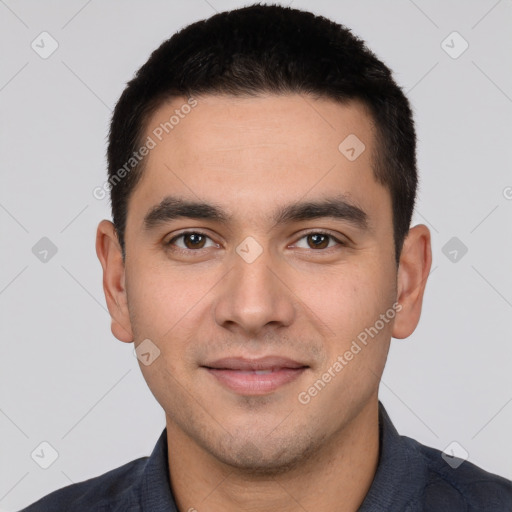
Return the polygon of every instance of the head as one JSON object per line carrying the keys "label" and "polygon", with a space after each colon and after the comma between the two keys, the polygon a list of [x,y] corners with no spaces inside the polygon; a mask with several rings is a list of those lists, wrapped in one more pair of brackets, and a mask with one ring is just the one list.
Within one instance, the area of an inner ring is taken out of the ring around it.
{"label": "head", "polygon": [[[149,386],[166,413],[168,426],[179,429],[213,457],[236,467],[269,470],[291,466],[347,427],[376,396],[391,337],[407,338],[417,325],[430,259],[430,238],[425,226],[410,227],[417,186],[414,127],[410,105],[388,69],[349,29],[312,13],[284,7],[257,5],[219,14],[186,27],[156,49],[123,92],[112,117],[108,153],[113,223],[103,220],[98,229],[97,251],[104,270],[104,287],[115,337],[125,342],[150,343],[158,357],[141,368]],[[303,367],[289,383],[256,394],[232,390],[211,371],[212,364],[224,357],[260,358],[266,356],[287,357]]]}

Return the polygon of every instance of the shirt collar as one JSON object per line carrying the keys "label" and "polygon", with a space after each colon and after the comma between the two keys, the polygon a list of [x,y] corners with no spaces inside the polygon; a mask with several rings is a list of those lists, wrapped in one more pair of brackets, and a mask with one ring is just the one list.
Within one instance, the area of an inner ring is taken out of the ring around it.
{"label": "shirt collar", "polygon": [[391,421],[382,403],[379,400],[379,460],[377,470],[370,488],[358,512],[401,511],[405,511],[408,503],[417,502],[424,488],[427,477],[427,469],[420,452],[416,449],[413,440],[399,435]]}
{"label": "shirt collar", "polygon": [[148,460],[144,472],[140,490],[142,510],[150,512],[178,512],[172,493],[170,486],[170,477],[168,459],[167,429],[165,427],[151,455]]}

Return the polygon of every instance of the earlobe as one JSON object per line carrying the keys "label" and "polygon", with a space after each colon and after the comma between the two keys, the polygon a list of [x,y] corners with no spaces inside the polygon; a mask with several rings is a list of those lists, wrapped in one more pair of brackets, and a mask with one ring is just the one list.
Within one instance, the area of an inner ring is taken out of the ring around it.
{"label": "earlobe", "polygon": [[410,336],[415,329],[420,319],[423,297],[427,280],[432,263],[430,230],[424,225],[418,225],[410,229],[404,242],[399,264],[397,287],[397,301],[402,308],[396,316],[393,328],[392,336],[401,339]]}
{"label": "earlobe", "polygon": [[98,226],[96,238],[96,252],[102,266],[103,272],[103,287],[108,308],[111,318],[111,329],[114,336],[121,341],[126,342],[133,342],[133,337],[128,310],[125,283],[125,266],[123,261],[121,249],[114,226],[109,220],[102,220]]}

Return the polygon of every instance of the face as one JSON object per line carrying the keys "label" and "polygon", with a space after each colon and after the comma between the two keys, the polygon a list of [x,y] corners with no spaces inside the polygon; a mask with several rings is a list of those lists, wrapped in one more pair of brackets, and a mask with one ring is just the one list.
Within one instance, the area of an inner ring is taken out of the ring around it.
{"label": "face", "polygon": [[[149,365],[140,364],[144,377],[166,414],[168,429],[177,430],[214,458],[235,467],[268,470],[292,466],[329,443],[347,427],[376,395],[394,326],[401,315],[415,316],[396,304],[402,291],[395,262],[391,200],[389,191],[373,177],[374,125],[365,108],[356,102],[344,106],[329,100],[292,95],[239,98],[216,96],[196,97],[196,107],[182,108],[188,101],[182,97],[164,105],[148,121],[147,132],[155,144],[148,154],[142,178],[130,198],[125,236],[126,260],[123,267],[118,252],[111,259],[110,275],[118,296],[110,299],[114,333],[122,340],[149,343],[161,352]],[[179,109],[182,114],[169,133],[158,129]]]}

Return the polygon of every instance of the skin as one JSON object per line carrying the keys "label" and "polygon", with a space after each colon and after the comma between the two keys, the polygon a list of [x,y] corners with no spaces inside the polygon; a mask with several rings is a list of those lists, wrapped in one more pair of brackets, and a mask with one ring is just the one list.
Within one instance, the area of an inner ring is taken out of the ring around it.
{"label": "skin", "polygon": [[[392,337],[405,338],[413,332],[419,320],[424,290],[431,263],[430,233],[425,225],[411,227],[396,268],[390,192],[373,177],[374,124],[365,107],[355,102],[343,106],[330,100],[293,95],[240,98],[208,95],[196,97],[198,104],[148,155],[143,176],[130,198],[125,236],[126,256],[124,263],[112,223],[104,219],[98,226],[96,249],[104,271],[103,283],[114,335],[121,341],[137,345],[148,338],[160,349],[160,356],[147,366],[139,364],[149,387],[165,411],[172,489],[180,511],[305,511],[354,511],[361,504],[373,480],[378,460],[378,388]],[[207,361],[233,355],[251,358],[272,355],[286,356],[309,366],[297,379],[261,396],[245,396],[224,387],[201,366]],[[347,220],[326,217],[272,225],[271,216],[277,207],[295,202],[329,197],[339,192],[367,214],[366,230]],[[163,223],[148,231],[143,222],[147,212],[169,194],[193,201],[215,202],[233,217],[228,225],[213,220],[182,218]],[[349,348],[356,338],[398,302],[400,311],[306,405],[298,400]],[[355,134],[367,147],[355,161],[349,161],[337,148],[349,134]],[[160,107],[148,122],[146,136],[187,100],[177,98]],[[264,251],[249,264],[235,250],[250,235]],[[208,236],[198,250],[187,236],[166,247],[165,243],[185,230],[195,229]],[[328,237],[321,249],[307,236],[308,232],[328,232],[345,244]],[[186,253],[173,252],[172,247],[182,248]]]}

